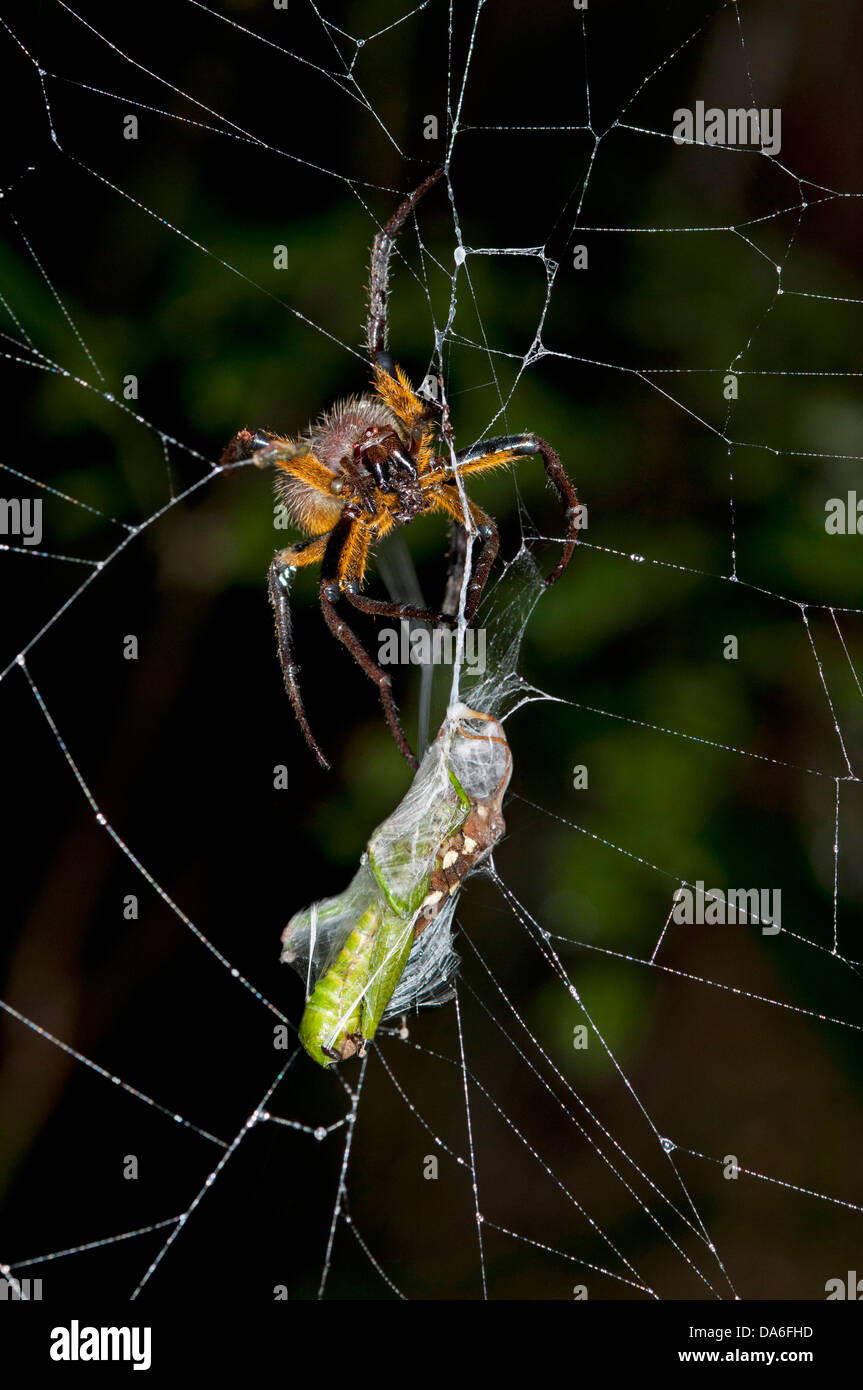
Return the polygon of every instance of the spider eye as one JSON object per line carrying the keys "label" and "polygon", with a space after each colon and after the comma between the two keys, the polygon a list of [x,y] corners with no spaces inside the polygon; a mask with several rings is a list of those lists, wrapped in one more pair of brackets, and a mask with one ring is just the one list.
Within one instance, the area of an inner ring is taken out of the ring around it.
{"label": "spider eye", "polygon": [[268,446],[270,441],[268,434],[262,430],[257,430],[251,441],[252,449],[256,451],[264,448]]}
{"label": "spider eye", "polygon": [[344,480],[338,477],[333,479],[330,485],[330,491],[335,494],[339,494],[343,492],[344,488]]}

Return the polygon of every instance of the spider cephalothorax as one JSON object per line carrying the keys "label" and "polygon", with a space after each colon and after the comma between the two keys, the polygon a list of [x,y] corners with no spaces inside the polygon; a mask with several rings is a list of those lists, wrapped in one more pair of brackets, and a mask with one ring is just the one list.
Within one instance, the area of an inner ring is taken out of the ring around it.
{"label": "spider cephalothorax", "polygon": [[[304,442],[310,453],[334,474],[330,489],[339,511],[353,504],[372,517],[378,517],[380,497],[392,494],[396,507],[389,509],[394,524],[405,524],[426,508],[419,480],[418,464],[428,461],[425,457],[412,457],[413,438],[404,438],[404,425],[382,398],[363,396],[348,399],[324,414]],[[302,525],[307,495],[299,499],[296,490],[305,486],[296,479],[283,474],[276,484],[292,516]],[[430,440],[424,454],[430,454]]]}
{"label": "spider cephalothorax", "polygon": [[326,412],[306,434],[292,440],[264,431],[239,431],[223,451],[223,465],[253,457],[260,466],[274,465],[279,498],[306,539],[277,552],[270,567],[269,587],[286,687],[308,743],[324,768],[329,766],[310,728],[301,695],[294,658],[289,599],[291,585],[298,567],[321,563],[320,602],[328,626],[378,686],[386,717],[398,747],[412,767],[417,765],[399,721],[388,674],[377,664],[348,625],[339,605],[344,600],[368,615],[452,624],[455,610],[440,612],[366,597],[360,593],[371,549],[389,532],[425,512],[443,512],[463,534],[472,534],[478,547],[465,599],[465,619],[472,620],[498,549],[498,533],[492,518],[468,498],[465,509],[456,479],[538,455],[567,512],[567,538],[559,561],[545,583],[552,584],[568,564],[577,536],[579,502],[555,450],[535,433],[495,437],[453,454],[441,407],[420,397],[386,350],[389,260],[394,238],[426,190],[444,174],[439,169],[405,200],[374,240],[370,271],[367,343],[373,374],[373,393],[347,399]]}

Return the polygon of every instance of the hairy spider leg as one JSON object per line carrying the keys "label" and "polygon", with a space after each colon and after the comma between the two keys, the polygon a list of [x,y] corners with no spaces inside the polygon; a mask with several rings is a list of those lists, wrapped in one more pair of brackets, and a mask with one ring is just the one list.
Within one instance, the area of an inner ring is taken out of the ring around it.
{"label": "hairy spider leg", "polygon": [[[272,463],[300,485],[293,493],[292,516],[299,527],[314,536],[330,531],[337,517],[333,510],[339,505],[332,491],[333,473],[310,451],[297,455],[291,453],[292,441],[274,440],[270,458],[265,458],[264,463]],[[279,452],[283,447],[285,451],[283,456]]]}
{"label": "hairy spider leg", "polygon": [[[567,521],[567,537],[560,559],[545,581],[546,588],[552,586],[567,567],[578,539],[579,503],[575,488],[565,471],[558,454],[549,443],[533,432],[518,435],[490,438],[457,453],[456,458],[459,473],[463,476],[480,473],[516,462],[521,458],[539,455],[542,459],[547,475],[563,504]],[[428,476],[428,482],[453,478],[453,469],[449,460],[437,459],[437,465]]]}
{"label": "hairy spider leg", "polygon": [[305,710],[298,679],[299,668],[294,659],[293,633],[290,608],[290,591],[297,568],[319,562],[323,559],[329,537],[323,535],[300,542],[277,553],[270,566],[268,587],[270,600],[274,612],[278,651],[286,688],[296,716],[309,746],[324,770],[330,770],[330,765],[313,735]]}
{"label": "hairy spider leg", "polygon": [[386,719],[398,748],[410,766],[416,769],[418,764],[401,726],[391,687],[391,678],[370,656],[360,640],[335,608],[340,598],[350,596],[342,588],[361,579],[368,548],[367,529],[363,522],[349,514],[344,514],[328,537],[323,559],[320,586],[320,600],[324,617],[332,633],[348,650],[367,675],[377,684]]}
{"label": "hairy spider leg", "polygon": [[370,598],[360,594],[355,584],[348,582],[344,589],[344,595],[355,608],[364,613],[378,617],[397,619],[408,619],[419,622],[425,622],[435,625],[452,626],[455,620],[452,614],[390,601]]}
{"label": "hairy spider leg", "polygon": [[389,266],[394,239],[421,198],[442,176],[445,170],[441,167],[424,180],[399,206],[391,218],[376,235],[373,242],[370,265],[369,286],[369,313],[367,327],[367,338],[370,361],[384,371],[392,371],[393,363],[387,351],[388,335],[387,317]]}
{"label": "hairy spider leg", "polygon": [[[388,600],[370,598],[362,594],[359,588],[365,566],[365,556],[360,576],[347,578],[342,585],[344,595],[356,610],[372,616],[396,619],[406,619],[438,625],[451,626],[455,620],[454,614],[444,610],[436,610]],[[374,543],[380,540],[394,527],[389,514],[385,511],[379,514],[374,524]],[[431,445],[425,451],[421,450],[417,458],[419,476],[423,476],[428,467],[428,460],[431,456]],[[368,537],[369,545],[372,538]]]}
{"label": "hairy spider leg", "polygon": [[424,423],[435,421],[446,439],[453,435],[448,408],[433,398],[421,399],[412,389],[405,373],[395,363],[388,350],[388,288],[390,260],[396,236],[425,193],[443,177],[445,170],[442,166],[420,184],[399,206],[389,221],[376,235],[373,242],[369,274],[369,313],[367,323],[367,341],[370,360],[375,371],[377,389],[391,409],[416,433]]}
{"label": "hairy spider leg", "polygon": [[[433,403],[423,400],[413,389],[407,375],[398,364],[393,364],[390,372],[375,365],[375,388],[383,401],[405,426],[412,439],[420,439],[433,415],[440,409]],[[423,440],[423,444],[428,444],[429,440]],[[430,406],[436,407],[431,411]]]}

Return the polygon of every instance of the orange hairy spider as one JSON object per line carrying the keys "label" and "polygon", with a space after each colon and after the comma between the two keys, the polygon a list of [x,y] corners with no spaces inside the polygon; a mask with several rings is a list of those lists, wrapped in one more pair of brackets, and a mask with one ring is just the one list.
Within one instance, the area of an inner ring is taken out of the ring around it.
{"label": "orange hairy spider", "polygon": [[[293,440],[265,431],[240,430],[223,450],[223,465],[252,457],[258,465],[276,467],[276,491],[292,519],[308,538],[277,552],[269,569],[269,594],[274,611],[279,654],[287,691],[309,746],[325,770],[330,767],[311,730],[302,699],[294,657],[289,594],[298,567],[321,563],[320,602],[328,627],[377,686],[393,739],[412,768],[418,765],[400,724],[389,676],[371,656],[345,620],[343,602],[374,616],[453,624],[455,611],[441,612],[365,597],[360,591],[371,549],[394,528],[408,524],[422,512],[442,512],[453,521],[463,543],[471,533],[479,549],[465,597],[465,619],[472,621],[499,546],[494,520],[469,499],[466,518],[456,478],[508,465],[526,456],[539,455],[567,513],[567,536],[561,557],[545,584],[552,585],[568,564],[577,538],[579,502],[555,449],[535,433],[489,438],[452,456],[444,413],[436,402],[421,399],[387,351],[387,306],[389,263],[394,239],[424,193],[443,176],[440,168],[407,197],[374,240],[370,268],[367,343],[373,374],[373,393],[347,399],[323,415],[308,434]],[[447,595],[454,592],[452,572]]]}

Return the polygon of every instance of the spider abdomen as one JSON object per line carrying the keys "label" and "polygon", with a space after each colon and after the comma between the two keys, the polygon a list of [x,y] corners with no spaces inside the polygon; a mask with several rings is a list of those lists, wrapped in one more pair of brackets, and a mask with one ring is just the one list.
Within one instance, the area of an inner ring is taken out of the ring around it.
{"label": "spider abdomen", "polygon": [[368,396],[347,398],[323,414],[300,442],[318,465],[316,478],[303,477],[301,467],[295,471],[278,470],[275,481],[277,496],[296,525],[309,534],[318,535],[327,532],[335,525],[354,490],[351,485],[355,444],[359,442],[370,427],[392,428],[392,414],[383,403]]}

